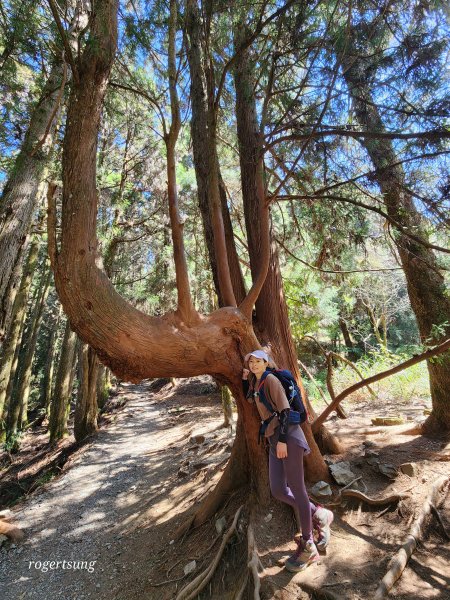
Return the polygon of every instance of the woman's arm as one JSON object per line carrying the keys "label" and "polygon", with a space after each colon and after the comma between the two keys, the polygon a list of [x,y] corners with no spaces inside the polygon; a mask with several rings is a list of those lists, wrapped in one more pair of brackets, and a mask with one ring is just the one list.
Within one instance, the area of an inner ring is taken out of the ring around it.
{"label": "woman's arm", "polygon": [[247,396],[249,389],[249,382],[248,380],[249,370],[244,368],[242,374],[242,387],[245,398],[247,398]]}
{"label": "woman's arm", "polygon": [[[286,444],[288,430],[290,406],[284,389],[281,383],[274,375],[271,374],[267,376],[265,383],[265,389],[269,396],[269,400],[278,413],[279,425],[279,442]],[[283,458],[287,456],[287,449],[284,456],[278,456],[278,448],[277,453],[278,458]]]}

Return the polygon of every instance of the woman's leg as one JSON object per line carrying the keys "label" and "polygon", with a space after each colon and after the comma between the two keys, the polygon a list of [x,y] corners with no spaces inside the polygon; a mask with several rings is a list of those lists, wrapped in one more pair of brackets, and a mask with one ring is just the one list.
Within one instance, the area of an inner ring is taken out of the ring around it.
{"label": "woman's leg", "polygon": [[286,476],[283,463],[284,459],[278,459],[276,456],[275,451],[271,446],[269,454],[269,477],[271,493],[277,499],[288,504],[294,508],[298,507],[297,506],[295,499],[291,491],[287,485]]}
{"label": "woman's leg", "polygon": [[285,475],[285,480],[289,481],[289,490],[294,500],[295,505],[298,509],[299,513],[303,539],[308,541],[312,536],[312,520],[311,516],[312,508],[309,499],[304,480],[304,468],[303,464],[304,452],[304,448],[295,443],[290,443],[288,438],[288,455],[286,459],[283,459],[283,464]]}
{"label": "woman's leg", "polygon": [[[317,509],[309,500],[304,481],[303,459],[304,449],[296,444],[288,442],[288,457],[285,459],[278,459],[275,454],[276,450],[272,445],[269,454],[269,477],[271,492],[275,498],[286,503],[294,508],[298,510],[302,532],[302,537],[307,540],[311,536],[312,526],[311,513]],[[289,486],[286,484],[289,480]]]}

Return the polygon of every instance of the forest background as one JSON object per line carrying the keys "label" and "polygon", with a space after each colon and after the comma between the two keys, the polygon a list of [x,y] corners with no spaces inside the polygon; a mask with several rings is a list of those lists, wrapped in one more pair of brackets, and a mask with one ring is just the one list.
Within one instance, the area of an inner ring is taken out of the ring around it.
{"label": "forest background", "polygon": [[[75,409],[75,436],[80,440],[96,429],[98,411],[107,396],[111,374],[98,357],[123,379],[208,373],[228,385],[226,369],[218,367],[221,342],[214,332],[198,362],[178,349],[164,368],[154,360],[165,334],[141,360],[156,367],[139,365],[120,331],[112,343],[105,333],[114,304],[104,303],[98,332],[82,312],[92,310],[88,278],[84,279],[83,297],[71,292],[71,262],[78,260],[72,241],[90,252],[127,304],[168,324],[170,316],[195,327],[197,314],[215,315],[220,307],[242,307],[261,344],[269,344],[278,363],[303,374],[303,382],[318,413],[323,401],[360,378],[372,376],[448,339],[450,308],[448,289],[449,123],[449,13],[445,3],[416,1],[306,2],[126,2],[69,0],[41,2],[14,0],[0,2],[0,57],[2,106],[0,180],[3,190],[0,202],[0,418],[2,439],[9,450],[17,450],[29,423],[48,418],[51,442],[65,436],[70,408]],[[377,396],[402,401],[426,401],[432,395],[431,429],[450,429],[448,354],[416,365],[378,384]],[[98,240],[90,230],[95,214]],[[128,357],[114,355],[116,343]],[[214,362],[203,357],[214,350]]]}

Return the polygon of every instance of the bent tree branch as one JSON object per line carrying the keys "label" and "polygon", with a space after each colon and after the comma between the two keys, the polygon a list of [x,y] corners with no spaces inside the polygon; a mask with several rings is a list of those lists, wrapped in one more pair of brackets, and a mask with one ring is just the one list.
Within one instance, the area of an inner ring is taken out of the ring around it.
{"label": "bent tree branch", "polygon": [[450,339],[447,340],[438,345],[395,366],[382,372],[360,381],[347,388],[338,394],[333,401],[321,414],[314,422],[312,427],[314,432],[322,425],[331,413],[338,406],[341,401],[354,392],[363,387],[402,371],[418,363],[447,352],[450,348]]}

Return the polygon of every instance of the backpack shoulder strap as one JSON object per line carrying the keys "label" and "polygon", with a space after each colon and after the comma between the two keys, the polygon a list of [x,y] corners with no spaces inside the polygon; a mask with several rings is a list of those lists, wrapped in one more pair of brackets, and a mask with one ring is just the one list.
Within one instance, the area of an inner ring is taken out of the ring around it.
{"label": "backpack shoulder strap", "polygon": [[272,371],[270,369],[266,369],[266,371],[262,374],[258,388],[258,392],[260,400],[267,410],[272,413],[276,412],[274,408],[272,406],[267,399],[264,389],[264,384],[266,379],[269,374],[272,374]]}

